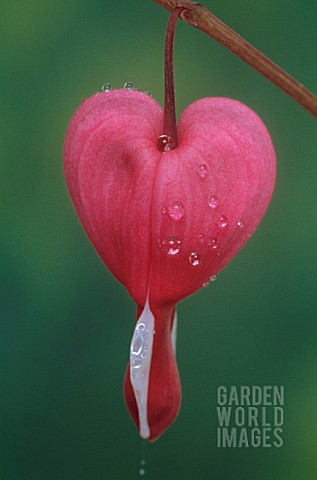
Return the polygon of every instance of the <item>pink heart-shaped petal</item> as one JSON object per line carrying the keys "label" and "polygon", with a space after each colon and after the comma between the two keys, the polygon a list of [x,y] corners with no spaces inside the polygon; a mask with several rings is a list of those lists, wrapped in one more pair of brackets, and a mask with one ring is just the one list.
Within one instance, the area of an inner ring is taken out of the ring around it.
{"label": "pink heart-shaped petal", "polygon": [[[151,440],[155,439],[172,423],[178,412],[180,401],[180,384],[170,336],[176,303],[200,288],[222,269],[246,242],[255,230],[268,206],[275,184],[275,153],[266,128],[254,112],[239,102],[223,98],[205,98],[190,105],[181,115],[178,127],[178,148],[162,153],[157,147],[158,137],[163,134],[163,112],[155,100],[138,91],[114,90],[109,92],[97,94],[82,103],[70,123],[65,142],[64,157],[65,175],[70,195],[79,218],[88,236],[106,266],[119,281],[123,283],[138,306],[138,318],[142,313],[148,295],[150,308],[155,318],[155,331],[147,403],[147,412]],[[138,410],[128,370],[125,379],[125,396],[130,413],[138,425]]]}

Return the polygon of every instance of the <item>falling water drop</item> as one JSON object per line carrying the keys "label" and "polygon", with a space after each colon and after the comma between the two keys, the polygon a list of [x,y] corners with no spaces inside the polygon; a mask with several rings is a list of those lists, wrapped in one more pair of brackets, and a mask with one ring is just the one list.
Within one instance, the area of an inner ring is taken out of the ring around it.
{"label": "falling water drop", "polygon": [[189,263],[194,266],[196,266],[200,264],[201,262],[201,256],[196,252],[192,252],[189,256]]}
{"label": "falling water drop", "polygon": [[197,171],[198,175],[202,178],[205,178],[208,174],[208,166],[205,164],[201,164],[197,167]]}
{"label": "falling water drop", "polygon": [[183,217],[185,212],[185,210],[184,206],[180,203],[177,202],[169,206],[168,211],[169,214],[172,219],[176,221],[180,221]]}
{"label": "falling water drop", "polygon": [[132,82],[125,82],[124,84],[124,88],[129,90],[133,90],[134,87]]}
{"label": "falling water drop", "polygon": [[112,86],[108,83],[104,84],[103,84],[101,88],[102,90],[102,92],[108,92],[112,90]]}
{"label": "falling water drop", "polygon": [[174,144],[173,138],[167,135],[160,135],[157,141],[157,147],[160,151],[165,152],[167,152],[173,148]]}
{"label": "falling water drop", "polygon": [[219,200],[217,196],[213,195],[214,196],[211,196],[208,202],[208,206],[213,209],[216,209],[219,203]]}

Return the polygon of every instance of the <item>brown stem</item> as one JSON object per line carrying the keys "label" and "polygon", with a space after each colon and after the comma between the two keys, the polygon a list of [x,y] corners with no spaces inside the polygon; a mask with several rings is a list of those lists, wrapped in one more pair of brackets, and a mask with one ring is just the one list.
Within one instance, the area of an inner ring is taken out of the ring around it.
{"label": "brown stem", "polygon": [[185,10],[181,14],[182,19],[205,33],[220,43],[236,55],[286,93],[308,111],[317,118],[317,97],[310,91],[282,69],[216,17],[203,6],[201,4],[185,0],[154,0],[156,3],[169,10],[173,10],[178,7],[183,7]]}

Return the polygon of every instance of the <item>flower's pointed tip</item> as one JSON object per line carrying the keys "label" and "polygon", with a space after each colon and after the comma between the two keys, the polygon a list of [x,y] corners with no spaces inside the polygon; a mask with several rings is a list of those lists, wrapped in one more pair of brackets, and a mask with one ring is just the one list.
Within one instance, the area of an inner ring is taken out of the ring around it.
{"label": "flower's pointed tip", "polygon": [[[124,394],[126,405],[131,416],[139,431],[141,437],[153,443],[173,423],[177,416],[180,408],[181,398],[181,389],[179,376],[172,343],[171,333],[172,323],[174,317],[175,307],[173,306],[166,311],[160,312],[157,308],[152,319],[155,321],[155,332],[151,360],[149,381],[142,384],[141,391],[136,388],[137,382],[135,381],[133,369],[130,362],[126,371],[124,382]],[[140,323],[145,324],[150,317],[149,312],[152,313],[146,306],[137,323],[135,331],[136,332]],[[131,345],[130,353],[133,348],[133,342],[138,347],[141,343],[139,337],[137,338],[134,333]],[[131,361],[134,362],[133,355],[130,355]],[[144,346],[148,341],[144,338]],[[146,376],[142,375],[142,382]]]}

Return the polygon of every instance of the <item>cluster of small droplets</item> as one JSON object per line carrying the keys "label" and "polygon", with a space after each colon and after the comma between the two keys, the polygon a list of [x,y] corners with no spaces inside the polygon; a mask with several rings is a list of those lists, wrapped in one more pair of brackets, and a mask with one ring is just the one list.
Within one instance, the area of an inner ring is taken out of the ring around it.
{"label": "cluster of small droplets", "polygon": [[125,82],[124,84],[124,88],[128,90],[131,90],[140,92],[152,97],[151,93],[148,91],[144,90],[140,88],[134,88],[134,86],[132,82]]}
{"label": "cluster of small droplets", "polygon": [[196,252],[192,252],[189,256],[189,263],[194,266],[198,266],[201,262],[201,256]]}
{"label": "cluster of small droplets", "polygon": [[167,152],[173,148],[174,144],[173,138],[167,135],[160,135],[157,141],[157,147],[160,151],[165,152]]}
{"label": "cluster of small droplets", "polygon": [[197,173],[201,178],[205,178],[208,174],[208,166],[205,164],[200,164],[197,168]]}
{"label": "cluster of small droplets", "polygon": [[106,84],[103,84],[101,88],[102,92],[108,92],[112,90],[112,86],[108,83],[104,83]]}

